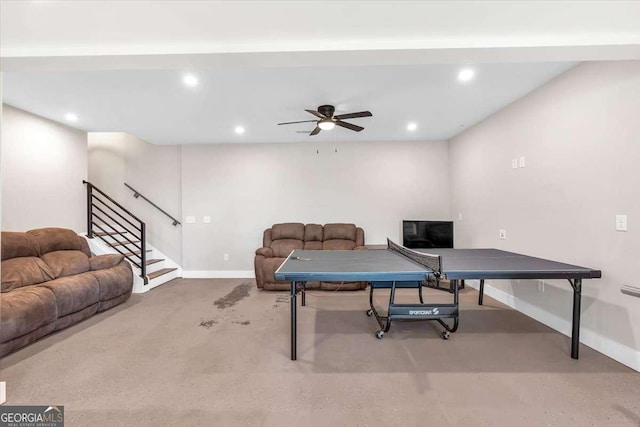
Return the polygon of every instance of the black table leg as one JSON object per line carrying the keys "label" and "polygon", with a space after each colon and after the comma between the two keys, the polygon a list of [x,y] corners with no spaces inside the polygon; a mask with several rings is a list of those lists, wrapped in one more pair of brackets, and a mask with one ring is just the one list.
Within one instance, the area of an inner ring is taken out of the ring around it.
{"label": "black table leg", "polygon": [[478,304],[481,305],[483,305],[483,301],[484,285],[484,279],[480,279],[479,290]]}
{"label": "black table leg", "polygon": [[296,302],[296,294],[297,292],[296,287],[297,285],[295,281],[291,281],[291,292],[290,296],[291,302],[291,360],[297,360],[297,341],[296,343],[297,333],[296,329],[297,323],[297,316],[296,309],[297,311]]}
{"label": "black table leg", "polygon": [[305,293],[306,282],[300,282],[301,290],[301,305],[304,306],[306,305],[306,291]]}
{"label": "black table leg", "polygon": [[574,360],[579,358],[579,335],[580,331],[581,299],[581,287],[582,283],[581,279],[574,279],[573,281],[569,280],[572,286],[574,291],[573,300],[573,314],[572,323],[571,352],[571,356]]}

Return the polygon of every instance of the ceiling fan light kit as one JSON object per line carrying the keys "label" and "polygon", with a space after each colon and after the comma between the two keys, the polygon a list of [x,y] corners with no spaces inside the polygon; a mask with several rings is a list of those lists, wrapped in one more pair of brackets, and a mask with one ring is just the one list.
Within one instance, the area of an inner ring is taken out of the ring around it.
{"label": "ceiling fan light kit", "polygon": [[321,130],[331,130],[335,127],[335,123],[330,119],[323,119],[319,121],[317,125]]}
{"label": "ceiling fan light kit", "polygon": [[342,119],[349,119],[365,117],[371,117],[372,113],[368,111],[364,111],[353,113],[342,114],[334,116],[335,107],[331,105],[321,105],[315,110],[304,110],[318,118],[318,120],[310,120],[278,123],[278,125],[282,125],[313,122],[316,122],[316,126],[314,130],[310,132],[310,136],[316,135],[322,130],[332,130],[336,125],[353,131],[359,132],[363,130],[363,127],[346,122]]}

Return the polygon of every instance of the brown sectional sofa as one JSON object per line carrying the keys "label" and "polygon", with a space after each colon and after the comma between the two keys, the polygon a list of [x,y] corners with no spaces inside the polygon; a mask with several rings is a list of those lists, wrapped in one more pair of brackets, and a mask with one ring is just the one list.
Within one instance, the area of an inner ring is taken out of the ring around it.
{"label": "brown sectional sofa", "polygon": [[71,230],[59,228],[45,228],[21,232],[2,232],[0,316],[0,357],[34,341],[54,331],[64,328],[123,302],[131,296],[133,285],[133,275],[131,266],[122,255],[101,255],[92,257],[86,240]]}
{"label": "brown sectional sofa", "polygon": [[[315,224],[289,223],[275,224],[263,232],[263,247],[257,249],[254,263],[257,287],[262,289],[269,290],[290,290],[290,282],[276,280],[273,274],[293,249],[336,250],[357,250],[364,249],[364,230],[351,224],[336,223],[323,225]],[[366,289],[367,282],[307,282],[306,289],[344,290]]]}

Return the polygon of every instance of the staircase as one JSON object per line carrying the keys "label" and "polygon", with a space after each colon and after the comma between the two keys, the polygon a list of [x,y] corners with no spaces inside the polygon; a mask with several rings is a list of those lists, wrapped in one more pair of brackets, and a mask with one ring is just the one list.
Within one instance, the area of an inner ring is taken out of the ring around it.
{"label": "staircase", "polygon": [[[146,241],[146,224],[102,191],[89,182],[83,181],[87,187],[87,227],[88,231],[86,235],[91,251],[95,254],[122,254],[132,266],[134,273],[133,293],[142,293],[182,275],[182,268]],[[174,227],[180,223],[174,220]]]}
{"label": "staircase", "polygon": [[[131,262],[134,274],[134,293],[144,293],[158,286],[174,279],[182,276],[182,269],[175,262],[168,258],[161,252],[146,242],[145,249],[145,260],[146,280],[141,275],[141,269]],[[99,232],[94,235],[100,234],[104,241],[98,238],[88,239],[91,251],[96,254],[121,253],[116,250],[117,247],[128,255],[131,254],[139,255],[140,250],[131,247],[132,245],[122,237],[121,233],[109,233]]]}

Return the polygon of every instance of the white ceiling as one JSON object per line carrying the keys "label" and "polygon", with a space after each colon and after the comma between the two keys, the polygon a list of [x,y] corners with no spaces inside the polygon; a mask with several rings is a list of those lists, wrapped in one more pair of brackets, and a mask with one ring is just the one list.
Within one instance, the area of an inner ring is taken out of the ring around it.
{"label": "white ceiling", "polygon": [[[80,116],[76,126],[89,131],[126,131],[157,144],[236,142],[288,142],[316,140],[437,140],[450,138],[583,60],[640,59],[640,2],[591,1],[587,2],[381,1],[223,1],[32,1],[10,2],[0,0],[0,47],[4,102],[61,122],[69,110]],[[339,129],[311,137],[294,131],[311,129],[313,124],[276,127],[276,122],[312,119],[304,110],[326,103],[335,104],[339,113],[369,109],[374,117],[351,120],[367,129],[360,133]],[[455,76],[462,65],[475,67],[478,76],[472,84],[459,85]],[[195,72],[202,83],[193,91],[180,84],[184,71]],[[406,133],[407,121],[418,122],[416,133]],[[232,132],[237,124],[248,129],[241,138]]]}

